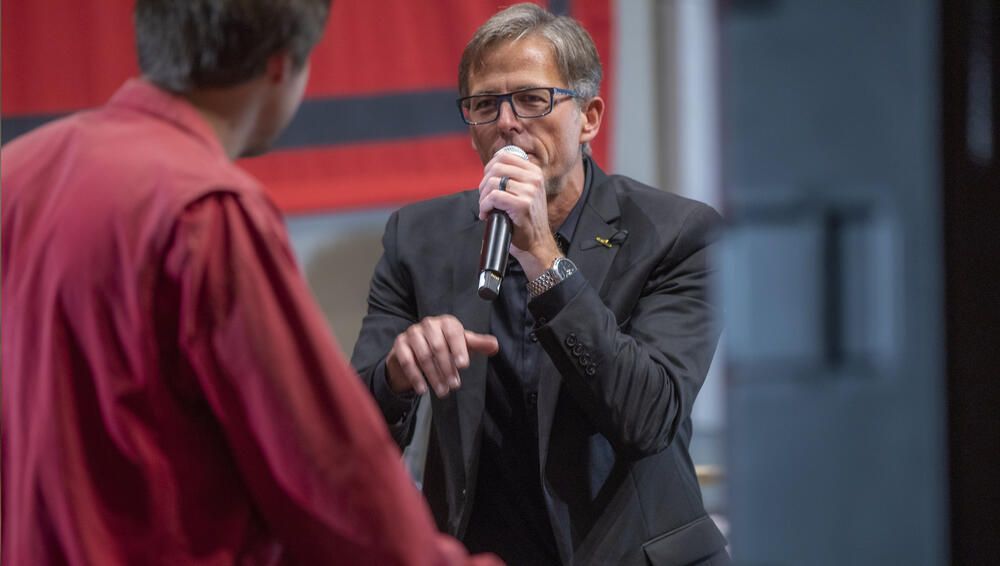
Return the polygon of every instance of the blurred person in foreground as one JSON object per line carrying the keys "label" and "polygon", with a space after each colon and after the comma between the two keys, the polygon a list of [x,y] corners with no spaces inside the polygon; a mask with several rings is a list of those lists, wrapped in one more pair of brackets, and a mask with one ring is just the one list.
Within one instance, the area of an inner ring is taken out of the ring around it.
{"label": "blurred person in foreground", "polygon": [[[281,216],[257,182],[231,163],[234,158],[262,153],[287,124],[300,103],[309,72],[309,55],[325,27],[331,0],[137,0],[133,19],[142,78],[128,81],[104,107],[60,120],[11,142],[2,151],[2,421],[3,565],[8,566],[59,564],[85,565],[464,564],[469,557],[456,541],[437,532],[426,505],[407,476],[381,416],[341,354],[294,261]],[[482,557],[472,562],[492,565],[496,558]]]}
{"label": "blurred person in foreground", "polygon": [[[688,448],[691,437],[691,409],[712,359],[718,336],[708,292],[708,255],[721,219],[711,208],[617,175],[606,175],[589,154],[588,143],[597,136],[605,106],[598,94],[602,72],[596,49],[588,33],[573,19],[553,15],[533,4],[518,4],[493,16],[476,32],[463,53],[459,71],[460,109],[485,170],[478,189],[410,205],[391,215],[383,239],[384,253],[373,274],[368,312],[351,360],[378,402],[399,443],[410,443],[419,394],[430,390],[432,420],[423,488],[439,525],[475,551],[489,550],[515,565],[676,565],[728,563],[725,540],[705,511]],[[476,296],[484,220],[493,208],[507,212],[513,224],[511,258],[497,299],[490,304]],[[528,160],[500,149],[510,144],[525,150]]]}

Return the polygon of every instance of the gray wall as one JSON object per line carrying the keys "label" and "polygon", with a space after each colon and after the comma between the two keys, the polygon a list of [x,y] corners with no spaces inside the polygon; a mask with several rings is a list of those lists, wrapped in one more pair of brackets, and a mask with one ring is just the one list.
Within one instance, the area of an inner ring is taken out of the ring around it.
{"label": "gray wall", "polygon": [[723,160],[729,231],[723,263],[728,335],[730,516],[734,557],[751,564],[796,565],[941,564],[948,563],[942,281],[938,43],[938,3],[934,0],[806,0],[767,2],[734,0],[721,19]]}

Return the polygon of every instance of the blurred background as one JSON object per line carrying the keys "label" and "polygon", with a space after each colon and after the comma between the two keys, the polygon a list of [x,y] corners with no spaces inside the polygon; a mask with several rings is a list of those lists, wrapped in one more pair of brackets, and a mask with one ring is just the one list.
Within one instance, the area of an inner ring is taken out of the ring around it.
{"label": "blurred background", "polygon": [[[603,168],[711,204],[727,217],[727,234],[717,256],[717,294],[725,310],[725,333],[711,373],[695,405],[692,450],[708,508],[729,536],[735,563],[748,565],[851,564],[1000,564],[1000,438],[998,274],[1000,187],[997,152],[1000,28],[1000,5],[990,0],[553,0],[539,4],[579,19],[594,37],[606,72],[602,93],[610,108],[593,152]],[[296,255],[343,349],[351,352],[363,317],[369,276],[381,252],[380,236],[388,215],[404,203],[475,187],[482,172],[456,108],[458,59],[473,31],[508,0],[335,0],[328,29],[315,53],[305,103],[274,151],[241,164],[263,181],[285,216]],[[65,113],[103,104],[126,78],[136,73],[129,0],[9,0],[2,3],[0,106],[4,142]]]}

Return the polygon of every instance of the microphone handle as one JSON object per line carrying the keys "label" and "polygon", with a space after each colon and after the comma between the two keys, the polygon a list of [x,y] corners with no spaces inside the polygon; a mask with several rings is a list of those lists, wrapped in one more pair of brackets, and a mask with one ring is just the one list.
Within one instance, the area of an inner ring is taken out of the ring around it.
{"label": "microphone handle", "polygon": [[494,300],[498,294],[501,281],[505,274],[512,232],[511,221],[505,212],[495,209],[488,215],[481,256],[479,285],[478,292],[480,297],[486,300]]}
{"label": "microphone handle", "polygon": [[[488,301],[494,300],[498,295],[507,264],[512,231],[512,223],[509,217],[505,212],[494,209],[489,214],[482,244],[480,265],[479,270],[478,293],[481,298]],[[524,150],[514,145],[508,145],[497,151],[494,156],[499,155],[502,151],[507,151],[527,160],[528,156]],[[508,178],[504,177],[501,181],[500,190],[504,190],[505,183]]]}

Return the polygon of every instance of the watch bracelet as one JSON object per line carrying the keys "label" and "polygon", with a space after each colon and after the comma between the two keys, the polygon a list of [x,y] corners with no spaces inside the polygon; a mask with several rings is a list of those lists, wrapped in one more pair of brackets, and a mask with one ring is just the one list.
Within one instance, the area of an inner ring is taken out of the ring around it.
{"label": "watch bracelet", "polygon": [[576,267],[571,260],[565,257],[558,257],[553,262],[552,266],[543,272],[540,276],[533,280],[528,282],[527,287],[530,299],[539,296],[565,279],[565,277],[557,270],[557,266],[562,262],[568,263],[566,276],[570,275],[576,271]]}
{"label": "watch bracelet", "polygon": [[546,270],[537,278],[528,282],[527,287],[528,293],[531,298],[537,297],[553,287],[561,280],[557,281],[550,271]]}

